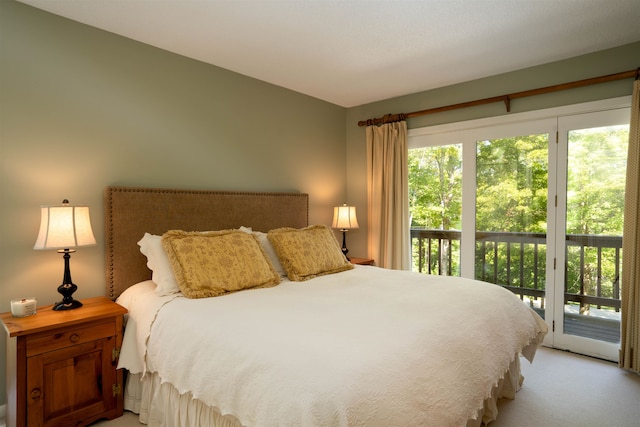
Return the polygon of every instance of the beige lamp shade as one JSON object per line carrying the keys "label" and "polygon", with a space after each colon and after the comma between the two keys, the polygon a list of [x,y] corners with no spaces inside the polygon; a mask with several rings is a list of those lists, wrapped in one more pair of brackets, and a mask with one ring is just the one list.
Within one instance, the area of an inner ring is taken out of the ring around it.
{"label": "beige lamp shade", "polygon": [[345,204],[342,206],[334,207],[334,214],[333,219],[332,228],[344,230],[355,229],[359,228],[356,213],[356,208],[353,206],[348,206]]}
{"label": "beige lamp shade", "polygon": [[89,208],[85,206],[69,206],[65,199],[62,206],[41,206],[41,221],[39,233],[34,248],[38,250],[55,249],[66,249],[83,246],[90,246],[96,244],[90,221]]}

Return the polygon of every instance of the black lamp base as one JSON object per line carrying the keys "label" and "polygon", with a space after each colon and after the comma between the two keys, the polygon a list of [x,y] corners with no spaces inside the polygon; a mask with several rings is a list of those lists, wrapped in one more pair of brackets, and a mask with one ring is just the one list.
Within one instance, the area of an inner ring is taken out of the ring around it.
{"label": "black lamp base", "polygon": [[63,300],[54,304],[52,309],[57,311],[74,309],[82,307],[83,304],[80,301],[73,299],[72,294],[77,290],[77,286],[72,283],[70,284],[63,284],[58,287],[58,292],[63,296]]}
{"label": "black lamp base", "polygon": [[346,231],[348,231],[344,229],[342,230],[341,230],[343,234],[342,248],[341,249],[345,257],[349,262],[350,260],[350,259],[347,254],[349,251],[346,246]]}
{"label": "black lamp base", "polygon": [[54,304],[53,306],[53,310],[57,311],[74,309],[82,307],[83,304],[79,301],[75,300],[72,296],[78,287],[72,282],[71,278],[69,265],[70,255],[75,250],[67,249],[57,251],[64,254],[63,256],[65,265],[64,271],[63,282],[57,289],[59,293],[63,296],[63,300]]}
{"label": "black lamp base", "polygon": [[54,304],[52,309],[56,311],[70,310],[82,307],[83,305],[80,301],[73,299],[68,303],[64,302],[65,301],[58,302]]}

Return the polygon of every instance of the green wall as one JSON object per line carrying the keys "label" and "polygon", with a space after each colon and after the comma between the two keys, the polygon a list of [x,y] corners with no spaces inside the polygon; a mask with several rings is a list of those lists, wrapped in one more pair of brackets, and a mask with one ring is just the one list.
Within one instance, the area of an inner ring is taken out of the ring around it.
{"label": "green wall", "polygon": [[[102,31],[11,1],[1,0],[0,13],[0,312],[10,311],[10,299],[34,295],[43,306],[60,299],[55,289],[62,282],[63,258],[54,251],[33,251],[39,225],[39,205],[61,203],[63,198],[89,206],[98,246],[79,249],[71,258],[72,279],[79,286],[78,299],[104,294],[103,189],[109,185],[260,191],[297,191],[310,193],[310,222],[330,224],[334,206],[343,203],[345,192],[345,109],[316,99]],[[0,337],[0,405],[5,402],[5,334]]]}

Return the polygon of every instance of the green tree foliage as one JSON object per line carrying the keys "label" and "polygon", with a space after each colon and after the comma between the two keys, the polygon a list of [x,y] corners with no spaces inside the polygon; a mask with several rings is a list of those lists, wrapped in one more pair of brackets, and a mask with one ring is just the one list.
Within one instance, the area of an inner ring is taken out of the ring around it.
{"label": "green tree foliage", "polygon": [[547,150],[548,135],[538,135],[480,141],[476,145],[477,150],[476,171],[477,175],[476,210],[476,229],[484,231],[519,232],[546,232],[547,186],[548,171]]}
{"label": "green tree foliage", "polygon": [[414,149],[409,151],[409,199],[412,228],[441,229],[447,230],[452,229],[460,230],[461,226],[462,159],[462,148],[459,144],[439,147]]}
{"label": "green tree foliage", "polygon": [[[607,127],[571,131],[569,135],[567,190],[567,234],[579,235],[622,236],[627,149],[628,149],[628,126],[611,126]],[[614,287],[619,280],[620,266],[615,264],[616,254],[615,249],[607,249],[587,248],[582,254],[579,246],[569,245],[567,249],[567,269],[566,288],[567,292],[610,297],[614,297]],[[579,269],[581,257],[583,261],[583,272]],[[598,264],[601,268],[598,276]],[[585,310],[585,304],[580,309]]]}
{"label": "green tree foliage", "polygon": [[[548,134],[495,139],[476,142],[476,230],[483,232],[518,233],[547,233]],[[570,131],[567,185],[567,234],[621,236],[622,231],[628,126],[612,126],[601,128]],[[411,228],[450,230],[461,230],[462,144],[409,150],[409,180]],[[497,283],[521,287],[543,289],[545,280],[546,244],[516,244],[478,242],[476,253],[476,277]],[[607,249],[587,248],[581,256],[579,247],[568,245],[566,292],[595,295],[594,283],[601,282],[599,296],[612,297],[614,284],[618,280],[619,266],[615,265],[616,249]],[[453,271],[459,271],[459,244],[454,245]],[[600,278],[596,277],[598,261],[601,265]],[[580,256],[584,257],[583,270],[580,272]]]}
{"label": "green tree foliage", "polygon": [[628,146],[628,126],[613,126],[609,127],[580,130],[570,132],[569,141],[567,189],[567,234],[622,235],[622,229],[627,152]]}

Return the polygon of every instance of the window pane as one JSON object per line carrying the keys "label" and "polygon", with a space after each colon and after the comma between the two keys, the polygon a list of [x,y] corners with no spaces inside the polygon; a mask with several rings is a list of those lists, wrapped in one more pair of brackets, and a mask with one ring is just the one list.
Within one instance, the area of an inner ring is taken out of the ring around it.
{"label": "window pane", "polygon": [[475,278],[480,280],[505,286],[517,294],[544,316],[544,307],[546,263],[548,150],[548,134],[476,141],[476,235]]}
{"label": "window pane", "polygon": [[575,130],[568,131],[566,243],[566,258],[564,328],[565,333],[593,338],[616,343],[620,341],[620,288],[622,231],[628,134],[628,125]]}
{"label": "window pane", "polygon": [[426,147],[409,150],[409,197],[412,237],[412,270],[431,274],[460,275],[460,248],[462,173],[462,144],[433,147]]}

